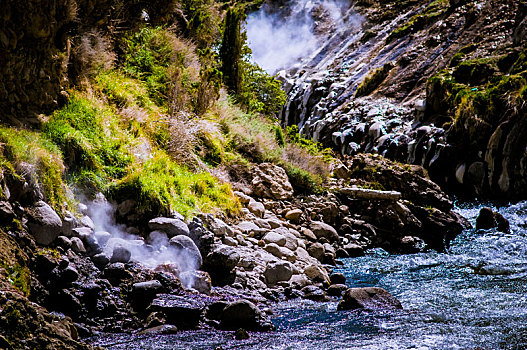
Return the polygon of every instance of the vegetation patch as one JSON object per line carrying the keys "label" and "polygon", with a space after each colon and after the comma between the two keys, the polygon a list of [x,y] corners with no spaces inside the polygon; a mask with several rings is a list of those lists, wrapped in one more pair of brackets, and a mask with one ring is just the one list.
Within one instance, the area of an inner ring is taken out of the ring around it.
{"label": "vegetation patch", "polygon": [[389,73],[395,66],[391,63],[386,63],[381,67],[375,70],[366,77],[358,87],[355,94],[355,97],[366,96],[370,94],[379,87],[382,82],[386,79]]}
{"label": "vegetation patch", "polygon": [[[469,60],[461,63],[455,68],[444,70],[429,79],[427,86],[427,101],[430,101],[430,113],[454,116],[453,117],[451,138],[459,143],[471,141],[466,146],[475,149],[484,149],[491,133],[495,129],[505,113],[522,110],[525,106],[527,99],[527,72],[525,62],[525,52],[519,53],[511,53],[516,60],[503,75],[499,64],[505,60],[511,60],[510,57],[501,57]],[[469,137],[462,137],[468,132]]]}
{"label": "vegetation patch", "polygon": [[234,215],[239,210],[240,205],[237,199],[233,194],[230,185],[221,183],[208,172],[194,173],[172,161],[166,153],[158,151],[149,160],[133,169],[130,174],[110,187],[109,192],[110,196],[120,201],[132,199],[138,202],[139,210],[149,217],[157,215],[170,215],[172,211],[176,211],[188,218],[199,210],[205,212],[223,212],[229,215]]}
{"label": "vegetation patch", "polygon": [[390,43],[395,40],[405,36],[409,34],[414,33],[422,29],[426,26],[436,21],[440,17],[448,10],[449,6],[449,0],[435,0],[428,5],[423,11],[415,15],[407,22],[400,27],[394,30],[386,39],[386,43]]}
{"label": "vegetation patch", "polygon": [[[60,151],[56,146],[38,133],[25,130],[0,126],[0,165],[10,176],[31,178],[40,184],[46,201],[60,213],[62,210],[67,200],[66,191],[62,178],[64,167]],[[29,166],[19,166],[23,163],[29,164]]]}
{"label": "vegetation patch", "polygon": [[25,296],[29,296],[30,292],[30,272],[28,268],[15,263],[14,265],[5,265],[7,264],[2,265],[6,272],[6,277],[8,281],[19,291]]}
{"label": "vegetation patch", "polygon": [[80,95],[74,95],[65,107],[54,114],[45,124],[43,128],[44,134],[60,148],[69,171],[68,178],[70,182],[88,190],[103,190],[109,182],[123,177],[127,171],[127,167],[133,163],[133,157],[130,151],[133,143],[132,137],[119,124],[119,119],[109,108],[99,105],[94,101]]}

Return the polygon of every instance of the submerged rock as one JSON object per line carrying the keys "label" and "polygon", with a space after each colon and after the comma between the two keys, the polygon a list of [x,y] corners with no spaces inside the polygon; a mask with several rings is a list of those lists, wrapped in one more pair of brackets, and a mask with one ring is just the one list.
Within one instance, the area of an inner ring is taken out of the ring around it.
{"label": "submerged rock", "polygon": [[401,303],[394,296],[384,289],[376,287],[368,287],[364,288],[351,288],[347,289],[338,305],[338,310],[363,309],[368,309],[372,310],[379,309],[402,309]]}
{"label": "submerged rock", "polygon": [[476,229],[479,230],[479,229],[486,230],[490,229],[495,228],[499,231],[506,233],[510,232],[510,225],[507,219],[502,215],[498,212],[493,211],[490,207],[484,207],[480,209],[478,216],[476,220]]}

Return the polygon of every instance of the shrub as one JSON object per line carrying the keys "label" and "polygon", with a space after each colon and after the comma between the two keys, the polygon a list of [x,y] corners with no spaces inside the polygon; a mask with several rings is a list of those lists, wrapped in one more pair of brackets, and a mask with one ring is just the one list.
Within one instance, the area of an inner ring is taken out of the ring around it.
{"label": "shrub", "polygon": [[222,64],[222,70],[225,84],[230,92],[235,96],[236,100],[250,112],[261,113],[268,115],[272,115],[279,112],[286,100],[286,94],[281,88],[281,83],[262,69],[250,59],[251,52],[246,43],[246,34],[241,30],[242,24],[246,17],[242,7],[231,7],[227,12],[224,22],[224,30],[222,42],[220,49],[220,57]]}
{"label": "shrub", "polygon": [[24,295],[28,297],[30,293],[30,272],[28,268],[17,263],[13,265],[8,265],[4,264],[2,267],[6,270],[7,280],[18,290]]}
{"label": "shrub", "polygon": [[153,28],[146,27],[124,39],[124,56],[123,69],[125,73],[132,77],[145,82],[149,95],[158,106],[166,106],[173,112],[187,109],[190,102],[195,96],[199,82],[200,62],[194,51],[194,47],[188,42],[183,41],[167,30],[160,27]]}
{"label": "shrub", "polygon": [[119,119],[107,108],[96,105],[93,101],[81,96],[73,96],[65,107],[53,114],[44,125],[43,130],[46,136],[61,149],[70,172],[69,178],[72,182],[94,190],[104,189],[109,181],[123,177],[126,173],[126,168],[132,163],[133,158],[130,152],[132,139],[119,125]]}
{"label": "shrub", "polygon": [[80,76],[89,77],[93,76],[101,70],[108,70],[112,68],[117,56],[113,51],[112,45],[108,38],[104,37],[100,32],[92,30],[85,33],[80,37],[77,45],[73,51],[74,62],[76,65]]}

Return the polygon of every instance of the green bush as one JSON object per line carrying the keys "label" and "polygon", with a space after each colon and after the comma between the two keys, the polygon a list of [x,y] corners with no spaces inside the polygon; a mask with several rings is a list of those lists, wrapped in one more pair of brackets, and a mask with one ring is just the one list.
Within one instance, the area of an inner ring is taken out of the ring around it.
{"label": "green bush", "polygon": [[224,81],[229,91],[244,108],[250,112],[261,113],[268,115],[273,115],[279,112],[286,100],[286,94],[281,88],[281,83],[276,79],[267,73],[256,64],[251,61],[251,51],[247,45],[246,40],[246,33],[242,31],[242,23],[246,17],[242,7],[231,7],[227,12],[225,17],[222,44],[220,48],[220,57],[222,64],[222,72],[224,77]]}

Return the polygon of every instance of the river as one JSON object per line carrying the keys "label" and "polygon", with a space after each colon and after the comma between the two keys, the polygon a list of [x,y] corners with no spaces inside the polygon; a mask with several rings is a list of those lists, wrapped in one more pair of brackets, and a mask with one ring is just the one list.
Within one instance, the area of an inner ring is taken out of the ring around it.
{"label": "river", "polygon": [[[453,241],[448,253],[429,252],[410,255],[390,255],[380,250],[372,250],[364,257],[343,260],[344,265],[334,271],[345,273],[349,287],[379,286],[387,289],[401,301],[404,309],[390,312],[336,311],[337,302],[319,303],[307,301],[292,301],[277,305],[273,322],[278,330],[268,333],[252,333],[250,340],[234,341],[232,332],[219,332],[211,330],[184,331],[174,335],[153,336],[141,338],[128,335],[105,335],[96,339],[95,344],[105,346],[109,349],[213,349],[220,345],[224,349],[527,349],[527,201],[498,209],[511,223],[511,234],[492,231],[483,233],[467,230]],[[456,211],[474,223],[481,204],[458,204]]]}

